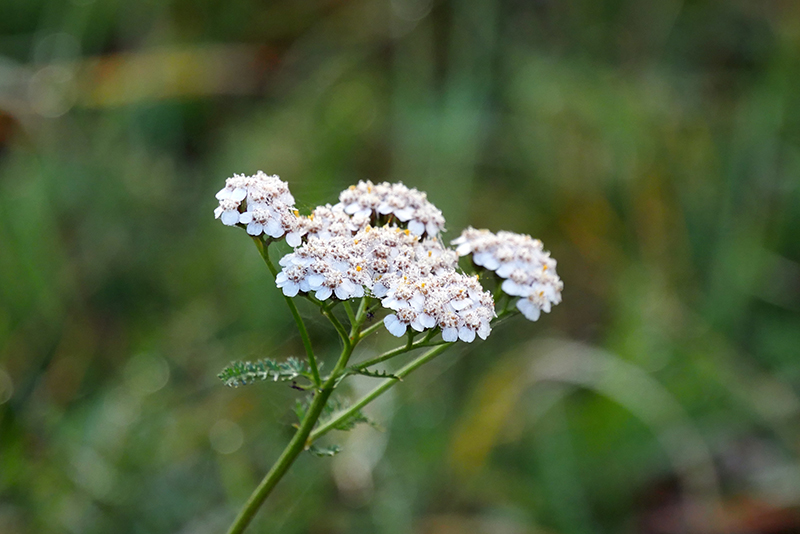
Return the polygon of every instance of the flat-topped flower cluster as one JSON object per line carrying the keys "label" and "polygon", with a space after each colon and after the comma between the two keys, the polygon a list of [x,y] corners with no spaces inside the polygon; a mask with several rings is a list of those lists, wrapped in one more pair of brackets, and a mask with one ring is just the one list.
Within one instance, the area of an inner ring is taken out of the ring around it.
{"label": "flat-topped flower cluster", "polygon": [[340,194],[338,207],[342,207],[347,214],[358,216],[384,216],[388,219],[394,218],[401,223],[407,223],[409,231],[414,235],[421,236],[425,234],[430,237],[434,237],[444,230],[445,220],[440,210],[427,200],[427,195],[415,189],[410,189],[401,183],[390,184],[386,182],[376,185],[369,181],[360,181],[357,185],[351,186]]}
{"label": "flat-topped flower cluster", "polygon": [[446,224],[442,214],[423,193],[400,184],[361,182],[340,193],[338,204],[318,206],[307,216],[300,215],[286,182],[260,171],[254,176],[234,175],[217,195],[219,202],[214,214],[227,226],[242,225],[251,236],[266,235],[274,239],[284,237],[294,251],[282,257],[276,283],[288,298],[306,292],[322,302],[330,298],[346,300],[367,295],[380,299],[381,305],[392,312],[383,319],[387,330],[399,338],[410,328],[418,332],[440,328],[443,341],[485,339],[491,331],[491,321],[496,316],[493,295],[483,288],[477,276],[458,271],[458,257],[472,253],[474,263],[503,277],[502,291],[520,299],[515,306],[530,320],[536,320],[541,310],[546,311],[559,302],[562,284],[555,272],[555,262],[542,248],[542,243],[527,236],[505,232],[495,233],[468,228],[454,243],[459,246],[455,251],[444,246],[438,237]]}
{"label": "flat-topped flower cluster", "polygon": [[526,318],[536,322],[542,311],[549,313],[551,306],[560,303],[563,283],[556,273],[556,262],[543,248],[542,242],[529,236],[502,231],[495,234],[487,230],[479,230],[470,227],[463,231],[460,237],[451,242],[457,246],[456,252],[460,256],[471,254],[473,262],[477,265],[495,273],[504,280],[501,287],[503,292],[513,297],[521,297],[516,305]]}

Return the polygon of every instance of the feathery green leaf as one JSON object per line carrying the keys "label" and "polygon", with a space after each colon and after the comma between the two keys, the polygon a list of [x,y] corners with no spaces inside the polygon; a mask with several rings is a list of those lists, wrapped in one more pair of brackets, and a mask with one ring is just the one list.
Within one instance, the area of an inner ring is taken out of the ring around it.
{"label": "feathery green leaf", "polygon": [[217,375],[229,387],[237,387],[247,385],[259,381],[294,381],[301,377],[312,380],[312,374],[306,362],[294,357],[290,357],[284,362],[279,362],[269,359],[264,359],[253,362],[247,361],[234,361]]}

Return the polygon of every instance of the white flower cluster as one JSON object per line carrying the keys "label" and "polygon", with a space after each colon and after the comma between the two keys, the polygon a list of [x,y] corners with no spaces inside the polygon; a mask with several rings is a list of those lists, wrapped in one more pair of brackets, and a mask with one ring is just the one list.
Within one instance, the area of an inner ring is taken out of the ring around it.
{"label": "white flower cluster", "polygon": [[[362,216],[352,217],[345,213],[341,206],[334,206],[328,205],[316,207],[308,217],[298,216],[296,223],[296,233],[301,237],[305,235],[307,239],[316,238],[326,241],[338,236],[351,236],[356,232],[367,227],[369,223],[369,217]],[[296,247],[300,245],[299,238],[297,243],[289,242],[291,246]]]}
{"label": "white flower cluster", "polygon": [[[251,236],[283,237],[296,250],[282,257],[276,283],[286,296],[293,297],[301,292],[313,293],[320,302],[332,297],[342,300],[371,295],[381,300],[382,306],[394,312],[384,318],[385,327],[394,335],[400,337],[411,328],[417,332],[440,327],[443,340],[472,342],[476,336],[485,339],[491,331],[490,322],[496,316],[491,293],[484,291],[477,278],[456,271],[458,257],[472,253],[474,263],[494,272],[503,279],[502,290],[510,296],[520,297],[515,306],[530,320],[534,321],[561,301],[562,283],[555,271],[556,263],[542,248],[542,243],[528,236],[506,232],[492,233],[486,230],[467,229],[455,240],[456,250],[446,249],[437,238],[446,223],[440,211],[428,201],[424,193],[401,184],[361,182],[340,193],[338,204],[319,206],[308,216],[300,216],[286,182],[259,171],[253,176],[235,174],[215,196],[220,201],[214,215],[226,225],[244,225]],[[398,228],[397,224],[407,224],[407,229]]]}
{"label": "white flower cluster", "polygon": [[[288,243],[293,246],[300,245],[300,219],[295,208],[295,201],[288,188],[288,184],[275,175],[267,175],[259,170],[254,176],[236,174],[226,180],[226,186],[215,195],[220,204],[215,210],[215,217],[221,220],[225,225],[232,226],[239,224],[246,225],[248,234],[257,236],[263,233],[275,238],[286,236]],[[243,202],[246,209],[242,211]]]}
{"label": "white flower cluster", "polygon": [[552,306],[560,303],[563,283],[556,273],[556,262],[543,248],[542,242],[525,235],[502,231],[495,234],[487,230],[468,228],[452,243],[457,246],[456,252],[460,256],[471,254],[474,263],[496,273],[500,277],[505,279],[502,284],[502,290],[509,295],[521,298],[515,304],[528,320],[535,321],[539,318],[541,311],[549,312]]}
{"label": "white flower cluster", "polygon": [[279,261],[283,268],[275,281],[286,296],[294,296],[301,292],[314,292],[316,299],[325,300],[334,295],[341,300],[360,297],[367,291],[381,300],[382,305],[395,312],[384,319],[385,327],[395,336],[402,336],[409,326],[418,331],[441,327],[444,341],[472,341],[478,336],[485,339],[490,332],[490,321],[495,316],[493,300],[490,293],[484,292],[476,278],[456,272],[457,256],[454,251],[445,249],[438,240],[428,239],[422,241],[408,230],[402,230],[394,226],[374,227],[367,226],[355,232],[308,237],[307,242]]}
{"label": "white flower cluster", "polygon": [[426,234],[430,237],[436,237],[444,228],[445,221],[440,210],[427,200],[427,195],[415,189],[410,189],[401,183],[390,184],[386,182],[375,185],[370,181],[361,181],[357,184],[340,193],[338,206],[342,207],[347,214],[356,217],[375,217],[392,215],[399,221],[406,224],[412,234],[419,236]]}

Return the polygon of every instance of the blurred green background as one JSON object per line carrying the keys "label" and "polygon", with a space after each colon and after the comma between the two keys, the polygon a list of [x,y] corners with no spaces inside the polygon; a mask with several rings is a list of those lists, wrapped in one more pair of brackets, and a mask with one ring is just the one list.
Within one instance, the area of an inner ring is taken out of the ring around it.
{"label": "blurred green background", "polygon": [[[518,318],[498,328],[488,341],[450,351],[367,410],[383,430],[366,427],[332,437],[345,451],[331,460],[303,454],[258,516],[251,532],[312,533],[800,533],[800,4],[791,0],[528,0],[422,0],[240,1],[0,0],[0,533],[221,533],[292,434],[291,406],[301,393],[273,383],[227,390],[215,375],[229,360],[303,355],[290,316],[249,238],[213,220],[214,194],[234,171],[279,173],[304,209],[335,200],[339,190],[361,179],[398,181],[425,191],[446,216],[451,240],[467,225],[531,233],[551,250],[565,283],[564,302],[535,324]],[[316,344],[329,366],[338,346],[332,329],[304,306]],[[393,346],[384,334],[365,346],[364,354]],[[366,379],[352,383],[353,395],[373,384]]]}

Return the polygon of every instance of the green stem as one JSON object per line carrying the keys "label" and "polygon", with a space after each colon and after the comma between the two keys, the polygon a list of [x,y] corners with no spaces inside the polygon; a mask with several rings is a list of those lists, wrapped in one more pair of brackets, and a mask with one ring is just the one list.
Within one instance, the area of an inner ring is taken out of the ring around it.
{"label": "green stem", "polygon": [[422,341],[423,343],[427,343],[440,331],[438,327],[430,330],[429,330],[425,336]]}
{"label": "green stem", "polygon": [[258,510],[277,483],[285,474],[300,453],[305,448],[309,434],[314,425],[317,421],[332,391],[323,388],[316,396],[297,431],[279,458],[249,498],[229,529],[228,534],[241,534],[252,520]]}
{"label": "green stem", "polygon": [[348,318],[350,322],[351,326],[355,323],[355,316],[351,305],[349,301],[345,301],[344,303],[344,307],[346,311]]}
{"label": "green stem", "polygon": [[[316,360],[306,326],[294,302],[290,297],[283,295],[286,302],[297,325],[309,362],[315,385],[318,389],[321,385],[321,380]],[[252,237],[260,254],[274,278],[278,275],[278,270],[270,258],[268,248],[270,242],[266,242],[259,237]]]}
{"label": "green stem", "polygon": [[360,327],[363,323],[366,318],[369,308],[370,297],[366,295],[362,298],[356,314],[355,320],[358,325],[358,338],[360,341],[362,334],[360,331]]}
{"label": "green stem", "polygon": [[303,298],[304,298],[318,307],[322,307],[323,303],[317,299],[310,293],[302,293]]}
{"label": "green stem", "polygon": [[342,324],[332,311],[333,310],[322,308],[322,314],[326,316],[333,325],[342,340],[345,347],[352,347],[353,343],[350,336]]}
{"label": "green stem", "polygon": [[307,441],[311,443],[334,428],[343,421],[351,417],[361,409],[393,386],[400,380],[421,366],[433,359],[456,342],[448,342],[433,348],[409,363],[393,375],[397,378],[390,378],[385,380],[371,391],[354,404],[312,432]]}
{"label": "green stem", "polygon": [[499,279],[499,277],[495,277],[496,285],[493,294],[493,299],[496,303],[506,294],[502,290],[502,279]]}
{"label": "green stem", "polygon": [[423,339],[411,345],[408,344],[397,347],[371,359],[360,362],[351,367],[358,369],[363,369],[382,362],[402,354],[421,348],[433,346],[437,346],[446,342],[429,343],[427,339]]}
{"label": "green stem", "polygon": [[[325,382],[315,396],[297,431],[279,458],[249,498],[229,529],[227,534],[241,534],[250,523],[260,507],[278,482],[282,478],[301,452],[311,444],[309,436],[321,413],[326,403],[333,391],[349,360],[355,345],[347,340],[335,367]],[[358,317],[364,318],[365,314],[361,308],[350,335],[356,336],[360,325]]]}
{"label": "green stem", "polygon": [[371,334],[377,330],[382,326],[383,326],[383,322],[382,320],[378,320],[378,321],[362,331],[360,335],[361,338],[364,338]]}

